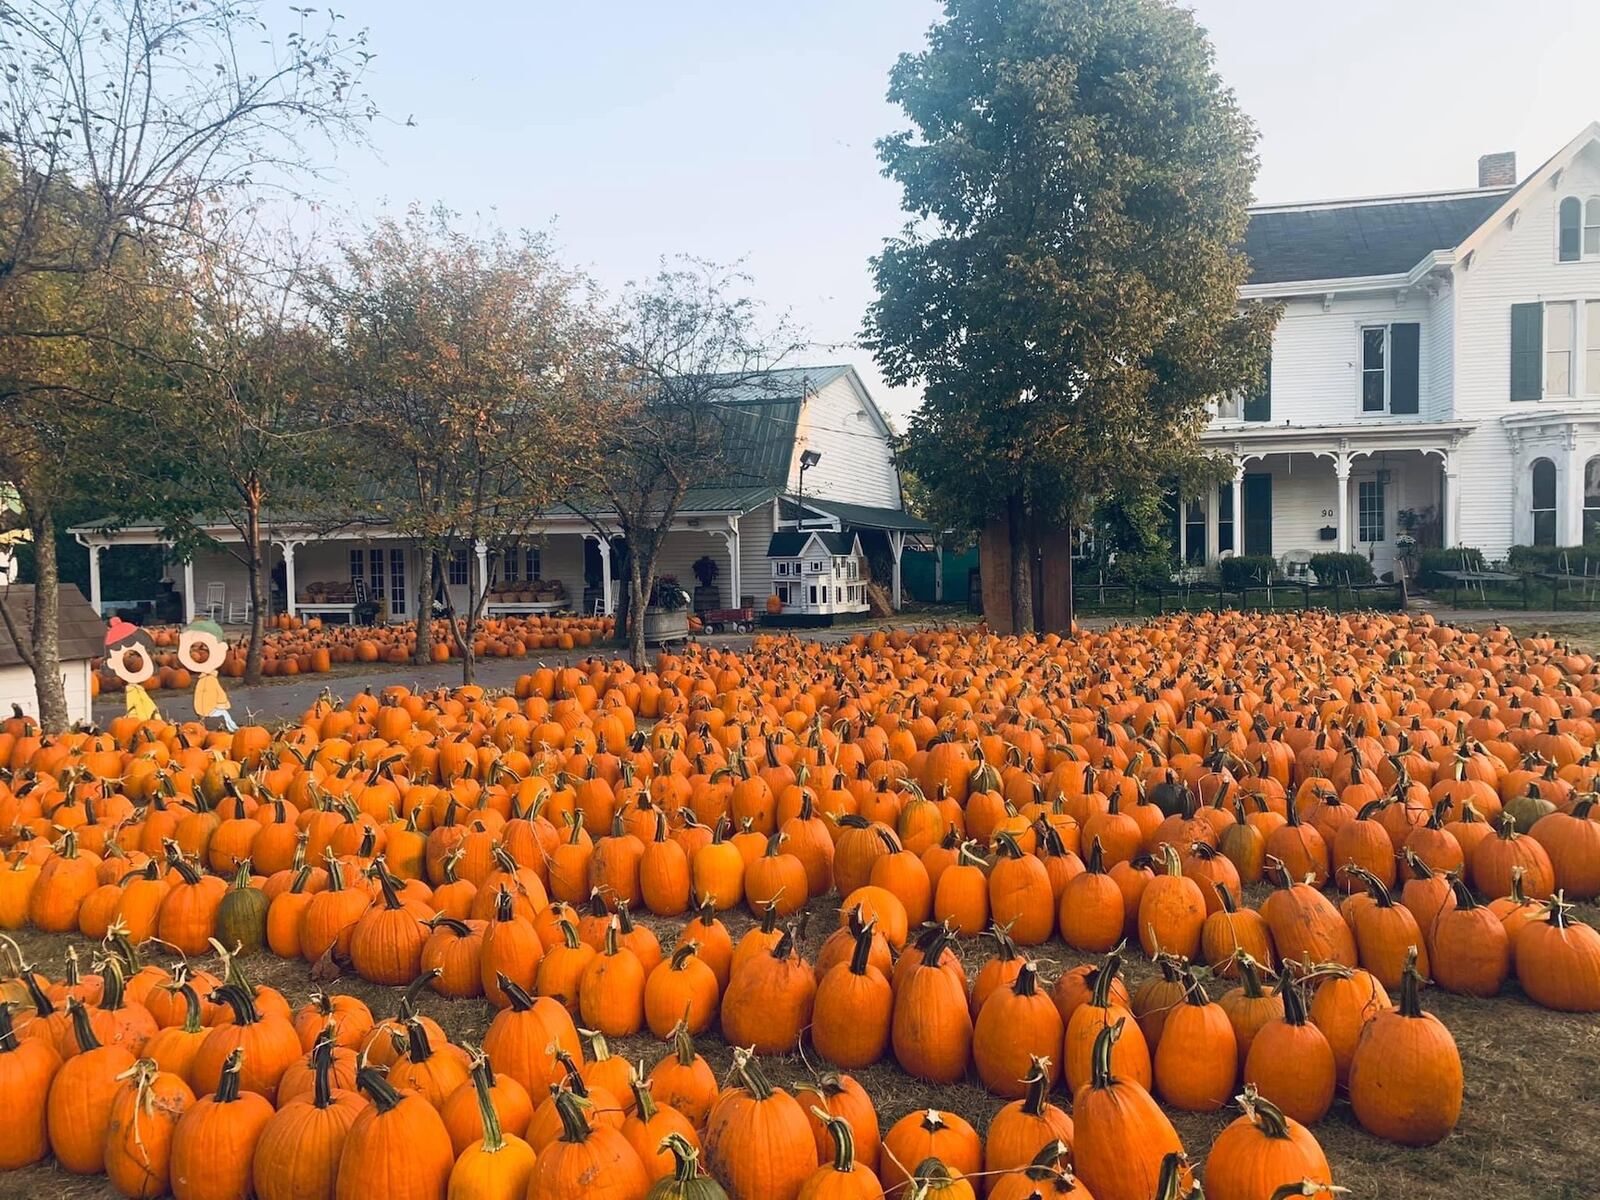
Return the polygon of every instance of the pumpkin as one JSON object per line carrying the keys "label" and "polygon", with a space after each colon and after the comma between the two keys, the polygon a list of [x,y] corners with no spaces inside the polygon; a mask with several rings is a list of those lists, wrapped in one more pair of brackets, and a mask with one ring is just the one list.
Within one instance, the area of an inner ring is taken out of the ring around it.
{"label": "pumpkin", "polygon": [[721,1023],[724,1039],[732,1045],[753,1047],[758,1054],[785,1053],[797,1045],[805,1028],[811,1023],[817,985],[814,971],[794,946],[794,930],[785,928],[770,951],[756,954],[733,970],[721,1004]]}
{"label": "pumpkin", "polygon": [[511,1004],[495,1016],[484,1036],[483,1049],[499,1073],[507,1075],[523,1086],[530,1097],[543,1096],[562,1076],[553,1047],[575,1056],[581,1054],[581,1045],[571,1016],[561,1004],[545,996],[534,998],[503,975],[498,982]]}
{"label": "pumpkin", "polygon": [[240,1088],[244,1049],[235,1046],[224,1063],[215,1090],[192,1103],[177,1121],[172,1135],[170,1161],[171,1190],[176,1200],[248,1200],[253,1191],[252,1164],[259,1136],[274,1112],[272,1104],[262,1095]]}
{"label": "pumpkin", "polygon": [[306,1197],[328,1197],[334,1194],[340,1158],[350,1130],[368,1102],[355,1091],[334,1087],[332,1071],[336,1043],[332,1036],[320,1039],[310,1051],[314,1079],[311,1093],[286,1100],[262,1129],[256,1145],[252,1172],[257,1200],[302,1200]]}
{"label": "pumpkin", "polygon": [[106,1136],[105,1163],[106,1176],[118,1193],[133,1200],[152,1200],[168,1191],[174,1131],[181,1117],[195,1102],[194,1094],[182,1077],[163,1070],[145,1058],[135,1063],[113,1100]]}
{"label": "pumpkin", "polygon": [[1094,1045],[1092,1079],[1077,1090],[1074,1097],[1074,1159],[1079,1177],[1096,1200],[1145,1200],[1156,1193],[1166,1155],[1183,1153],[1177,1132],[1150,1094],[1135,1081],[1117,1079],[1111,1067],[1113,1045],[1127,1024],[1126,1018],[1101,1030]]}
{"label": "pumpkin", "polygon": [[731,1196],[768,1196],[775,1200],[794,1200],[819,1163],[816,1148],[805,1112],[789,1092],[771,1085],[751,1052],[735,1048],[732,1067],[734,1083],[720,1094],[708,1116],[703,1143],[709,1171]]}
{"label": "pumpkin", "polygon": [[936,1083],[954,1083],[965,1076],[973,1038],[973,1026],[964,989],[940,963],[950,936],[938,926],[930,949],[924,952],[922,960],[910,969],[906,982],[895,991],[891,1022],[891,1041],[896,1059],[910,1076]]}
{"label": "pumpkin", "polygon": [[1453,907],[1440,912],[1434,922],[1429,939],[1431,950],[1430,963],[1435,983],[1449,991],[1481,997],[1492,997],[1500,992],[1511,970],[1511,944],[1505,926],[1488,907],[1479,905],[1469,889],[1459,878],[1450,880],[1455,899]]}
{"label": "pumpkin", "polygon": [[[1011,987],[994,991],[986,1000],[973,1027],[971,1039],[972,1056],[980,1077],[990,1093],[1007,1098],[1020,1098],[1028,1092],[1027,1077],[1039,1061],[1050,1062],[1050,1055],[1061,1047],[1064,1031],[1060,1015],[1049,995],[1038,990],[1038,968],[1034,962],[1023,963]],[[1052,1066],[1049,1070],[1053,1084],[1057,1070]]]}
{"label": "pumpkin", "polygon": [[884,1056],[890,1041],[894,999],[890,985],[882,970],[871,961],[878,935],[875,922],[867,920],[854,933],[854,950],[848,963],[834,963],[816,986],[811,1031],[813,1046],[823,1058],[841,1067],[856,1068],[876,1063]]}
{"label": "pumpkin", "polygon": [[1270,1200],[1282,1187],[1298,1187],[1304,1183],[1331,1185],[1332,1179],[1326,1157],[1313,1135],[1300,1123],[1248,1088],[1239,1101],[1245,1113],[1224,1129],[1214,1141],[1205,1161],[1205,1195],[1219,1200]]}
{"label": "pumpkin", "polygon": [[932,1160],[962,1175],[976,1175],[981,1169],[981,1140],[975,1129],[957,1114],[929,1108],[909,1113],[894,1124],[884,1136],[879,1171],[885,1193],[891,1195],[916,1195],[912,1181],[919,1166]]}
{"label": "pumpkin", "polygon": [[232,1023],[213,1027],[200,1043],[190,1064],[190,1080],[199,1095],[216,1092],[234,1050],[243,1051],[243,1060],[239,1072],[239,1085],[243,1090],[260,1094],[270,1102],[276,1099],[278,1084],[287,1068],[302,1055],[300,1042],[290,1021],[277,1013],[260,1011],[255,997],[247,987],[228,982],[213,995],[215,999],[227,1005],[233,1017]]}
{"label": "pumpkin", "polygon": [[671,1034],[672,1049],[656,1063],[648,1076],[654,1096],[682,1112],[697,1128],[702,1128],[719,1093],[717,1080],[706,1060],[696,1051],[692,1035],[680,1021]]}
{"label": "pumpkin", "polygon": [[1289,1116],[1305,1125],[1317,1123],[1330,1109],[1339,1077],[1333,1049],[1322,1029],[1310,1021],[1301,983],[1286,978],[1282,986],[1283,1014],[1261,1025],[1251,1042],[1242,1070],[1244,1083]]}
{"label": "pumpkin", "polygon": [[[984,1142],[983,1171],[992,1181],[1008,1172],[1023,1170],[1031,1164],[1037,1164],[1039,1155],[1054,1146],[1071,1146],[1074,1129],[1072,1118],[1050,1101],[1051,1074],[1045,1062],[1036,1059],[1027,1078],[1028,1089],[1025,1096],[1002,1107],[990,1122]],[[1058,1161],[1059,1155],[1049,1159],[1049,1166]]]}
{"label": "pumpkin", "polygon": [[1516,975],[1524,991],[1537,1004],[1562,1012],[1600,1012],[1600,931],[1571,917],[1571,907],[1560,892],[1545,907],[1544,919],[1530,921],[1521,928],[1516,937]]}
{"label": "pumpkin", "polygon": [[728,1195],[721,1185],[703,1171],[699,1161],[699,1150],[685,1138],[676,1134],[668,1134],[663,1143],[672,1157],[674,1165],[672,1173],[656,1182],[647,1194],[646,1200],[728,1200]]}
{"label": "pumpkin", "polygon": [[1226,1012],[1210,999],[1193,974],[1184,973],[1185,1000],[1167,1015],[1153,1059],[1153,1075],[1156,1092],[1170,1105],[1183,1111],[1215,1111],[1228,1102],[1238,1075],[1239,1059],[1237,1036]]}
{"label": "pumpkin", "polygon": [[523,1200],[536,1165],[536,1153],[521,1137],[503,1130],[493,1095],[486,1060],[480,1055],[472,1070],[470,1082],[465,1085],[473,1089],[483,1136],[458,1153],[448,1181],[448,1194],[451,1200]]}
{"label": "pumpkin", "polygon": [[60,1168],[75,1174],[96,1174],[104,1171],[106,1138],[112,1107],[120,1087],[120,1077],[136,1063],[133,1055],[123,1046],[102,1045],[91,1024],[86,1006],[74,996],[67,1003],[76,1052],[63,1063],[50,1082],[46,1103],[46,1122],[51,1150]]}
{"label": "pumpkin", "polygon": [[1463,1070],[1455,1041],[1441,1021],[1422,1010],[1420,1000],[1421,981],[1414,964],[1415,950],[1404,969],[1398,1006],[1378,1012],[1363,1028],[1349,1068],[1348,1088],[1352,1107],[1361,1126],[1376,1136],[1410,1146],[1430,1145],[1448,1135],[1458,1121],[1463,1099]]}
{"label": "pumpkin", "polygon": [[377,1069],[365,1065],[358,1071],[358,1085],[371,1101],[350,1126],[339,1158],[334,1190],[334,1200],[369,1200],[374,1196],[406,1200],[436,1200],[446,1194],[449,1177],[455,1162],[447,1129],[436,1109],[420,1096],[396,1091]]}
{"label": "pumpkin", "polygon": [[12,1170],[42,1160],[49,1148],[47,1129],[47,1101],[53,1079],[61,1066],[61,1059],[50,1042],[42,1039],[19,1039],[13,1024],[12,1004],[0,1001],[0,1090],[11,1110],[10,1118],[0,1128],[0,1170]]}

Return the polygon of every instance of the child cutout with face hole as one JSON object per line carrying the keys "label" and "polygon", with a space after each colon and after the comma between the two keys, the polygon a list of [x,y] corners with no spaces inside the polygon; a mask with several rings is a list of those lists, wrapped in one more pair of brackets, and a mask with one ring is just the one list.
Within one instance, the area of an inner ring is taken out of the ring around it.
{"label": "child cutout with face hole", "polygon": [[231,703],[219,680],[218,672],[223,663],[226,647],[221,627],[214,621],[202,618],[191,623],[180,636],[177,654],[180,663],[196,675],[193,703],[195,713],[203,721],[217,718],[228,732],[236,731],[237,726],[230,713]]}
{"label": "child cutout with face hole", "polygon": [[159,718],[159,710],[143,684],[156,673],[153,643],[147,634],[122,618],[114,618],[108,628],[105,639],[106,665],[124,684],[125,714],[142,721]]}

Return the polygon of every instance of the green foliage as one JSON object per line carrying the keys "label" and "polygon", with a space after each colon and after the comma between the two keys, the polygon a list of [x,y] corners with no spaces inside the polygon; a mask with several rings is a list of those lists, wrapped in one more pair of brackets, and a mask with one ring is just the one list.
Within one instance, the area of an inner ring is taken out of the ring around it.
{"label": "green foliage", "polygon": [[1433,588],[1450,586],[1452,581],[1441,573],[1445,571],[1482,570],[1486,565],[1486,560],[1481,550],[1459,546],[1447,549],[1432,548],[1419,551],[1417,581],[1421,586]]}
{"label": "green foliage", "polygon": [[1155,491],[1173,477],[1202,470],[1197,440],[1211,397],[1243,389],[1261,374],[1275,312],[1237,306],[1237,288],[1248,277],[1241,242],[1256,167],[1253,130],[1214,70],[1211,49],[1192,14],[1162,0],[948,0],[923,52],[902,56],[891,74],[890,94],[913,126],[880,141],[879,154],[916,220],[872,262],[879,294],[866,319],[866,338],[890,383],[923,382],[925,399],[909,430],[903,457],[935,501],[925,507],[953,523],[973,528],[1004,511],[1011,495],[1047,519],[1089,516],[1099,496]]}
{"label": "green foliage", "polygon": [[1270,579],[1278,577],[1278,569],[1276,559],[1268,555],[1240,555],[1222,559],[1219,564],[1219,577],[1224,589],[1236,591],[1248,586],[1260,586]]}
{"label": "green foliage", "polygon": [[1324,584],[1341,583],[1361,584],[1373,582],[1375,575],[1371,562],[1364,554],[1330,551],[1313,554],[1310,560],[1310,568],[1316,575],[1319,582]]}

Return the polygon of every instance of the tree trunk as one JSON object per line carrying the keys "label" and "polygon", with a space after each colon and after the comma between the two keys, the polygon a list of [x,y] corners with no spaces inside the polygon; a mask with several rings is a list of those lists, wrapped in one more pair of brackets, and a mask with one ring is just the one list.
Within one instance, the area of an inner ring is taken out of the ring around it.
{"label": "tree trunk", "polygon": [[1011,554],[1010,567],[1011,571],[1013,632],[1020,637],[1035,631],[1033,604],[1032,566],[1026,507],[1023,495],[1019,492],[1012,492],[1007,499],[1007,523]]}
{"label": "tree trunk", "polygon": [[266,602],[264,580],[266,575],[261,536],[259,500],[247,501],[246,541],[248,589],[251,598],[250,629],[243,681],[249,686],[261,683]]}
{"label": "tree trunk", "polygon": [[432,601],[435,589],[434,574],[434,552],[430,549],[423,549],[420,560],[416,595],[417,611],[415,622],[416,644],[413,657],[414,665],[428,665],[431,661],[432,630],[431,625]]}
{"label": "tree trunk", "polygon": [[1066,618],[1065,627],[1061,632],[1063,637],[1071,637],[1075,632],[1075,609],[1074,580],[1075,562],[1071,550],[1075,549],[1075,524],[1069,516],[1066,527],[1069,550],[1065,565],[1066,588],[1065,599],[1065,608]]}
{"label": "tree trunk", "polygon": [[[632,554],[630,543],[623,539],[619,553],[618,569],[629,582],[629,586],[621,588],[616,610],[613,614],[613,637],[624,646],[629,645],[630,629],[630,621],[634,613],[631,582]],[[602,548],[601,553],[608,552]]]}
{"label": "tree trunk", "polygon": [[628,658],[636,670],[645,670],[646,652],[643,617],[647,606],[642,566],[639,555],[630,555],[629,570],[630,621],[628,632]]}
{"label": "tree trunk", "polygon": [[68,729],[69,717],[65,688],[61,667],[59,637],[59,577],[54,516],[47,502],[38,503],[25,500],[35,551],[35,597],[30,641],[40,726],[45,733],[59,733]]}

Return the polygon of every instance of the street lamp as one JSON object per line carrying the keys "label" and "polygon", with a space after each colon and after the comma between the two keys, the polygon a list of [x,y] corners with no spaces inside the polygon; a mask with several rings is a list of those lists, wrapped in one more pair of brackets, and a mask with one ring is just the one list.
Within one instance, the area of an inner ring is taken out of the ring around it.
{"label": "street lamp", "polygon": [[803,529],[804,517],[804,480],[806,471],[817,465],[821,457],[821,453],[813,448],[802,451],[799,462],[798,487],[797,501],[799,508],[796,525],[797,530]]}

